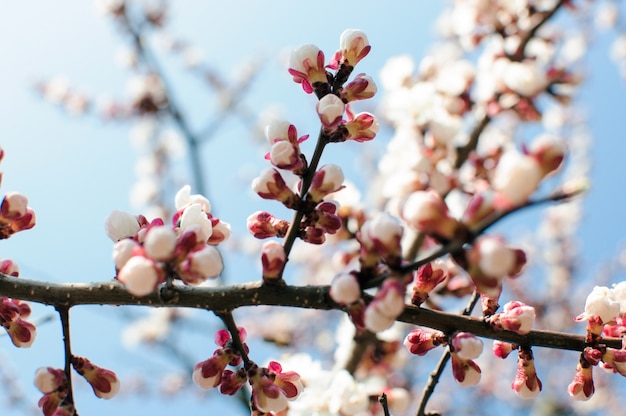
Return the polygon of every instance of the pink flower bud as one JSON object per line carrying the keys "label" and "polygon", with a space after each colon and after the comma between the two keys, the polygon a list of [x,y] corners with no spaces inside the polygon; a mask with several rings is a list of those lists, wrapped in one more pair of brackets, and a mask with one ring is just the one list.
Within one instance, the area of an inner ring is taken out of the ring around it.
{"label": "pink flower bud", "polygon": [[531,329],[535,319],[535,309],[520,302],[516,301],[511,301],[504,305],[503,312],[492,316],[488,321],[494,328],[507,330],[515,332],[521,335],[527,334]]}
{"label": "pink flower bud", "polygon": [[254,179],[252,183],[252,188],[254,192],[258,194],[261,198],[275,200],[279,200],[288,207],[294,207],[298,203],[299,199],[287,185],[281,175],[277,170],[271,168],[263,171],[260,176]]}
{"label": "pink flower bud", "polygon": [[283,220],[279,220],[270,213],[262,211],[257,211],[249,216],[247,220],[247,228],[255,237],[261,239],[273,237],[283,237],[285,236],[289,226],[288,222]]}
{"label": "pink flower bud", "polygon": [[293,144],[287,141],[279,141],[273,144],[269,154],[272,165],[278,168],[293,171],[297,174],[304,168],[304,163],[300,155],[299,148]]}
{"label": "pink flower bud", "polygon": [[323,127],[326,132],[331,132],[335,131],[341,122],[345,109],[345,105],[341,99],[332,93],[329,93],[320,99],[316,105],[316,109]]}
{"label": "pink flower bud", "polygon": [[316,83],[327,83],[326,71],[324,65],[324,54],[319,48],[314,45],[307,44],[299,47],[295,50],[291,52],[289,62],[289,68],[288,72],[292,75],[294,82],[301,84],[304,91],[307,93],[312,93]]}
{"label": "pink flower bud", "polygon": [[351,82],[344,87],[341,98],[347,102],[350,102],[358,100],[368,99],[374,96],[378,90],[373,79],[367,75],[362,73],[357,75]]}
{"label": "pink flower bud", "polygon": [[604,368],[609,370],[612,372],[616,372],[623,376],[626,376],[626,349],[619,350],[611,348],[606,348],[606,350],[602,357],[602,361],[605,363]]}
{"label": "pink flower bud", "polygon": [[494,204],[494,193],[490,191],[475,194],[470,200],[463,215],[462,222],[469,227],[472,227],[480,224],[496,211]]}
{"label": "pink flower bud", "polygon": [[334,302],[344,305],[348,305],[358,301],[361,297],[361,289],[357,278],[354,273],[340,273],[334,277],[330,285],[329,295]]}
{"label": "pink flower bud", "polygon": [[0,261],[0,273],[11,276],[16,277],[20,276],[19,275],[19,267],[16,263],[9,259],[4,260]]}
{"label": "pink flower bud", "polygon": [[476,245],[480,258],[478,265],[482,272],[488,276],[494,278],[501,278],[506,276],[515,268],[516,262],[516,257],[514,251],[507,247],[504,239],[491,236],[486,236],[477,241]]}
{"label": "pink flower bud", "polygon": [[288,121],[280,120],[274,120],[266,126],[265,131],[265,135],[270,145],[272,145],[280,141],[289,141],[289,131],[292,126]]}
{"label": "pink flower bud", "polygon": [[595,391],[592,372],[593,367],[588,364],[585,367],[578,363],[575,377],[568,387],[568,392],[570,396],[576,400],[585,401],[589,400],[591,398]]}
{"label": "pink flower bud", "polygon": [[432,349],[445,343],[445,335],[440,332],[434,332],[418,328],[411,331],[406,337],[403,343],[410,353],[422,356]]}
{"label": "pink flower bud", "polygon": [[175,197],[175,208],[179,211],[183,209],[192,204],[200,204],[201,210],[207,213],[211,212],[211,205],[208,199],[202,195],[198,194],[191,195],[191,188],[189,185],[185,185],[178,191]]}
{"label": "pink flower bud", "polygon": [[398,265],[401,260],[401,246],[400,244],[404,230],[404,228],[396,218],[386,213],[379,213],[371,219],[366,221],[362,226],[358,234],[358,239],[363,249],[369,253],[375,253],[392,264]]}
{"label": "pink flower bud", "polygon": [[339,166],[332,164],[328,164],[323,166],[315,172],[308,194],[313,201],[320,201],[328,194],[342,189],[344,180],[344,175],[342,170]]}
{"label": "pink flower bud", "polygon": [[340,49],[343,59],[341,63],[353,67],[368,54],[371,48],[367,36],[363,31],[356,29],[347,29],[340,35]]}
{"label": "pink flower bud", "polygon": [[508,355],[512,352],[514,348],[513,344],[506,342],[498,340],[493,341],[493,352],[496,357],[503,359],[507,358]]}
{"label": "pink flower bud", "polygon": [[417,191],[410,194],[404,201],[401,207],[401,217],[412,227],[418,231],[428,235],[446,239],[453,239],[459,227],[459,222],[448,215],[448,208],[444,201],[438,193],[432,190],[430,191]]}
{"label": "pink flower bud", "polygon": [[252,386],[252,399],[254,407],[264,413],[273,412],[279,412],[285,409],[288,405],[288,400],[287,398],[279,386],[274,383],[274,377],[271,377],[272,373],[267,369],[263,368],[257,368],[256,371],[251,370],[250,383]]}
{"label": "pink flower bud", "polygon": [[438,259],[426,264],[418,269],[416,274],[411,301],[414,305],[418,306],[427,300],[431,291],[448,277],[448,272],[445,263],[439,259]]}
{"label": "pink flower bud", "polygon": [[466,387],[477,385],[479,383],[481,376],[481,371],[479,366],[472,360],[467,360],[460,357],[456,352],[451,352],[451,360],[453,375],[455,379],[461,386]]}
{"label": "pink flower bud", "polygon": [[227,395],[233,395],[237,393],[243,386],[248,380],[247,373],[244,368],[240,368],[236,373],[232,371],[227,369],[223,371],[221,379],[219,386],[220,393]]}
{"label": "pink flower bud", "polygon": [[116,242],[124,238],[135,236],[139,230],[140,226],[136,216],[125,212],[114,210],[107,218],[105,222],[105,229],[107,234],[112,241]]}
{"label": "pink flower bud", "polygon": [[562,165],[565,158],[566,152],[565,144],[562,139],[549,135],[545,134],[536,138],[531,145],[528,154],[535,158],[542,170],[542,174],[544,177],[558,170]]}
{"label": "pink flower bud", "polygon": [[120,270],[117,277],[119,281],[124,284],[129,293],[137,297],[145,296],[153,292],[162,280],[162,272],[154,262],[154,261],[140,255],[135,255],[128,260]]}
{"label": "pink flower bud", "polygon": [[139,244],[129,238],[124,239],[119,241],[113,245],[113,261],[115,264],[115,270],[120,270],[133,255],[133,251],[135,247],[139,247]]}
{"label": "pink flower bud", "polygon": [[36,370],[34,383],[37,389],[43,393],[51,393],[58,390],[62,387],[64,387],[67,381],[65,373],[63,370],[49,367],[42,367]]}
{"label": "pink flower bud", "polygon": [[114,397],[119,392],[120,386],[119,380],[114,372],[97,366],[93,364],[85,358],[73,356],[72,359],[72,364],[75,370],[88,381],[97,397],[107,399]]}
{"label": "pink flower bud", "polygon": [[453,337],[450,342],[452,349],[458,356],[460,358],[464,360],[470,360],[478,358],[482,352],[483,348],[483,344],[481,340],[473,334],[466,332],[457,332]]}
{"label": "pink flower bud", "polygon": [[221,381],[222,374],[229,361],[229,357],[225,354],[216,351],[215,355],[212,357],[195,365],[192,377],[193,380],[197,385],[206,390],[213,388],[219,385]]}
{"label": "pink flower bud", "polygon": [[497,205],[503,208],[518,206],[526,202],[531,194],[537,189],[543,176],[542,168],[533,157],[521,154],[516,151],[508,151],[501,157],[495,170],[492,183],[493,187],[498,193],[499,198]]}
{"label": "pink flower bud", "polygon": [[262,249],[261,261],[263,268],[263,279],[266,281],[271,281],[279,278],[283,270],[286,260],[286,256],[284,248],[281,244],[275,241],[268,241],[263,244]]}
{"label": "pink flower bud", "polygon": [[206,242],[207,244],[212,245],[217,245],[226,240],[230,237],[232,233],[230,224],[224,221],[220,220],[216,218],[211,218],[212,227],[212,231],[211,236]]}
{"label": "pink flower bud", "polygon": [[212,236],[212,225],[211,221],[208,217],[206,212],[202,210],[202,205],[199,203],[193,203],[184,208],[180,217],[180,222],[179,226],[181,231],[192,230],[196,233],[198,243],[204,243]]}
{"label": "pink flower bud", "polygon": [[[151,227],[147,233],[144,242],[144,248],[147,255],[151,258],[158,261],[169,261],[173,257],[177,242],[177,236],[175,231],[171,227],[163,226],[158,226],[156,227]],[[126,242],[131,240],[122,240]]]}
{"label": "pink flower bud", "polygon": [[296,399],[304,389],[304,385],[300,379],[301,378],[299,374],[293,371],[289,371],[283,372],[282,367],[277,361],[269,361],[268,368],[275,376],[274,382],[279,388],[288,400],[292,401]]}
{"label": "pink flower bud", "polygon": [[217,277],[223,271],[223,262],[219,251],[214,247],[205,245],[199,249],[191,252],[183,262],[179,265],[180,276],[183,281],[188,284],[198,284],[208,279]]}
{"label": "pink flower bud", "polygon": [[535,398],[540,392],[542,388],[542,384],[537,376],[531,349],[520,349],[518,361],[518,367],[516,375],[511,387],[520,398],[525,399]]}
{"label": "pink flower bud", "polygon": [[35,325],[19,317],[12,321],[5,327],[9,336],[10,336],[12,343],[19,348],[27,348],[31,347],[36,337],[37,331]]}
{"label": "pink flower bud", "polygon": [[358,142],[362,142],[372,140],[378,132],[380,127],[378,122],[372,114],[365,112],[364,113],[360,113],[353,117],[349,118],[345,125],[348,133],[346,139],[354,140]]}
{"label": "pink flower bud", "polygon": [[400,279],[394,278],[388,278],[383,283],[380,289],[372,301],[367,307],[365,314],[365,324],[368,329],[373,332],[378,332],[382,330],[387,329],[392,326],[396,318],[404,311],[405,305],[404,299],[405,291],[405,285]]}
{"label": "pink flower bud", "polygon": [[392,318],[381,313],[379,309],[374,307],[366,307],[364,314],[364,322],[365,328],[374,333],[381,332],[392,327],[394,322],[395,322],[395,318]]}
{"label": "pink flower bud", "polygon": [[10,192],[5,195],[0,206],[0,213],[2,218],[11,219],[16,219],[25,215],[27,211],[28,205],[28,199],[24,196],[16,192]]}

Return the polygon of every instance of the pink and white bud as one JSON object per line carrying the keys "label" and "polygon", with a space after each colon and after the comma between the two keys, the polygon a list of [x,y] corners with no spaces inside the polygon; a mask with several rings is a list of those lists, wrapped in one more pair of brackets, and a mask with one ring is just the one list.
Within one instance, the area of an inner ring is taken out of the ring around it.
{"label": "pink and white bud", "polygon": [[367,307],[365,311],[365,325],[371,332],[379,332],[392,326],[396,318],[404,311],[405,305],[404,299],[405,291],[405,285],[400,279],[392,278],[388,278],[383,283],[380,289],[372,301]]}
{"label": "pink and white bud", "polygon": [[286,254],[283,246],[276,241],[268,241],[263,244],[261,259],[263,270],[263,277],[264,281],[272,281],[277,279],[281,276],[286,260]]}
{"label": "pink and white bud", "polygon": [[288,407],[288,399],[278,385],[275,384],[269,370],[264,368],[255,370],[250,377],[250,383],[252,386],[252,397],[253,405],[259,410],[264,413],[273,412],[279,412]]}
{"label": "pink and white bud", "polygon": [[404,228],[396,218],[387,213],[379,213],[372,218],[366,221],[362,226],[358,234],[358,239],[363,249],[369,253],[375,253],[381,257],[394,263],[401,261],[401,241],[404,230]]}
{"label": "pink and white bud", "polygon": [[107,218],[105,221],[105,230],[109,238],[114,242],[116,242],[122,239],[135,236],[140,228],[137,216],[125,212],[114,210]]}
{"label": "pink and white bud", "polygon": [[379,309],[372,307],[368,306],[364,312],[363,319],[365,328],[372,332],[376,333],[381,332],[392,327],[395,321],[395,318],[392,318],[381,313]]}
{"label": "pink and white bud", "polygon": [[235,395],[248,380],[247,372],[244,368],[240,368],[238,371],[234,372],[227,369],[223,371],[221,379],[219,386],[220,393],[227,395]]}
{"label": "pink and white bud", "polygon": [[595,286],[592,291],[587,297],[585,305],[585,311],[575,319],[578,321],[585,320],[589,320],[597,316],[603,323],[607,323],[615,319],[620,314],[620,303],[614,299],[612,290],[607,287],[601,286]]}
{"label": "pink and white bud", "polygon": [[356,75],[354,79],[344,87],[341,98],[347,102],[372,98],[377,93],[377,87],[372,77],[362,73],[357,75]]}
{"label": "pink and white bud", "polygon": [[341,122],[345,109],[345,105],[341,99],[332,93],[329,93],[320,99],[316,105],[316,109],[323,127],[326,132],[330,132],[335,131]]}
{"label": "pink and white bud", "polygon": [[433,236],[450,240],[453,239],[460,225],[457,220],[451,217],[448,212],[448,208],[442,197],[436,192],[431,190],[429,191],[417,191],[410,194],[404,201],[401,206],[401,216],[404,221],[414,229],[427,235]]}
{"label": "pink and white bud", "polygon": [[602,361],[604,362],[604,368],[613,372],[618,373],[623,376],[626,376],[626,349],[619,350],[612,348],[606,348],[606,350],[602,357]]}
{"label": "pink and white bud", "polygon": [[299,148],[295,145],[288,141],[278,141],[272,145],[269,155],[271,163],[277,168],[289,170],[295,173],[301,172],[304,167],[304,162],[300,155]]}
{"label": "pink and white bud", "polygon": [[493,188],[498,192],[496,206],[503,208],[507,208],[521,205],[527,201],[531,194],[535,192],[544,176],[542,168],[535,158],[530,156],[521,154],[516,151],[512,150],[505,153],[500,159],[495,169],[492,182]]}
{"label": "pink and white bud", "polygon": [[194,366],[194,370],[192,376],[193,381],[200,387],[206,390],[213,388],[219,385],[221,381],[222,374],[229,361],[229,357],[218,350],[213,357],[199,363]]}
{"label": "pink and white bud", "polygon": [[460,358],[464,360],[472,360],[479,357],[483,350],[483,343],[481,339],[470,333],[466,332],[457,332],[452,338],[450,342],[451,348],[458,356]]}
{"label": "pink and white bud", "polygon": [[516,375],[511,387],[520,398],[525,399],[529,399],[537,397],[542,388],[542,384],[540,380],[537,376],[536,370],[532,353],[530,349],[520,349],[518,360],[518,366]]}
{"label": "pink and white bud", "polygon": [[289,226],[288,222],[283,220],[279,220],[270,213],[262,211],[257,211],[249,216],[247,219],[247,227],[254,237],[261,239],[273,237],[283,237],[285,236]]}
{"label": "pink and white bud", "polygon": [[340,35],[340,50],[343,59],[341,61],[344,65],[353,67],[368,54],[371,48],[367,36],[363,31],[356,29],[347,29]]}
{"label": "pink and white bud", "polygon": [[568,392],[570,396],[576,400],[585,401],[589,400],[594,394],[595,390],[592,371],[593,367],[587,363],[584,367],[579,363],[577,366],[576,374],[573,380],[568,387]]}
{"label": "pink and white bud", "polygon": [[188,206],[192,204],[200,204],[202,211],[209,213],[211,210],[211,205],[208,199],[202,195],[198,194],[191,195],[191,189],[190,185],[185,185],[178,191],[175,197],[175,208],[179,211]]}
{"label": "pink and white bud", "polygon": [[531,145],[529,149],[528,154],[536,159],[542,170],[542,174],[544,177],[558,170],[562,166],[566,153],[566,147],[563,140],[554,136],[545,134],[536,138]]}
{"label": "pink and white bud", "polygon": [[185,207],[180,217],[180,221],[179,225],[181,232],[187,230],[193,230],[196,234],[198,243],[205,243],[212,236],[212,223],[205,211],[203,211],[201,203],[191,203]]}
{"label": "pink and white bud", "polygon": [[190,252],[185,260],[179,265],[180,276],[183,281],[188,284],[198,284],[208,279],[217,277],[223,270],[223,260],[218,250],[211,246],[206,245],[198,249]]}
{"label": "pink and white bud", "polygon": [[437,347],[446,343],[446,338],[444,334],[438,331],[436,332],[418,328],[411,331],[405,338],[404,345],[410,353],[420,356],[424,355],[429,351]]}
{"label": "pink and white bud", "polygon": [[65,385],[67,381],[65,373],[62,369],[57,369],[49,367],[41,367],[36,370],[34,382],[36,388],[41,392],[45,394],[55,392]]}
{"label": "pink and white bud", "polygon": [[[154,227],[151,227],[148,231],[144,241],[144,245],[145,253],[151,258],[157,261],[161,261],[165,262],[170,260],[174,257],[177,240],[177,234],[171,227],[165,226],[158,226]],[[122,240],[126,242],[131,240]]]}
{"label": "pink and white bud", "polygon": [[329,291],[329,295],[334,302],[344,305],[349,305],[357,301],[361,298],[361,288],[355,273],[340,273],[335,276],[331,282]]}
{"label": "pink and white bud", "polygon": [[510,274],[516,265],[516,256],[514,251],[505,245],[506,243],[503,238],[492,236],[485,236],[477,241],[475,247],[477,248],[480,259],[478,265],[482,272],[488,276],[494,278],[502,278]]}
{"label": "pink and white bud", "polygon": [[279,172],[272,168],[270,168],[263,171],[260,176],[254,179],[252,183],[252,190],[264,199],[276,200],[280,201],[288,207],[295,207],[299,199],[287,185]]}
{"label": "pink and white bud", "polygon": [[268,368],[270,372],[274,373],[274,384],[276,384],[288,400],[291,401],[296,400],[304,388],[300,375],[294,371],[289,371],[283,372],[282,367],[277,361],[269,361]]}
{"label": "pink and white bud", "polygon": [[118,271],[126,264],[131,257],[133,257],[133,250],[140,245],[130,238],[126,238],[121,240],[114,244],[113,251],[113,258],[115,266]]}
{"label": "pink and white bud", "polygon": [[348,133],[345,139],[353,140],[359,142],[369,141],[374,139],[380,128],[379,124],[374,115],[370,113],[365,112],[357,114],[355,117],[349,119],[344,125]]}
{"label": "pink and white bud", "polygon": [[430,292],[448,277],[448,272],[447,267],[443,261],[439,259],[433,261],[424,265],[417,270],[412,294],[411,303],[417,306],[420,305],[428,299]]}
{"label": "pink and white bud", "polygon": [[303,89],[306,93],[312,93],[316,83],[327,83],[327,79],[324,61],[325,59],[324,54],[317,46],[308,44],[299,47],[291,52],[289,60],[289,67],[288,72],[292,75],[294,82],[301,84]]}
{"label": "pink and white bud", "polygon": [[120,383],[118,377],[113,371],[99,367],[93,364],[85,358],[73,356],[72,359],[73,368],[88,381],[97,397],[105,399],[110,399],[118,393],[120,388]]}
{"label": "pink and white bud", "polygon": [[129,293],[139,297],[148,295],[154,291],[163,278],[162,271],[153,260],[140,255],[135,255],[129,259],[119,271],[117,279],[124,284]]}
{"label": "pink and white bud", "polygon": [[451,352],[451,360],[453,376],[460,385],[464,387],[476,386],[480,381],[481,375],[480,367],[472,360],[463,359],[455,352]]}
{"label": "pink and white bud", "polygon": [[462,222],[471,228],[472,227],[480,224],[493,214],[496,210],[494,204],[495,195],[490,189],[489,191],[477,193],[469,201],[462,218]]}
{"label": "pink and white bud", "polygon": [[494,340],[492,349],[495,356],[499,358],[503,359],[507,358],[510,353],[515,349],[513,344],[506,342],[498,340]]}
{"label": "pink and white bud", "polygon": [[511,301],[504,305],[503,312],[492,316],[488,321],[495,329],[502,329],[515,332],[521,335],[529,333],[532,327],[536,316],[534,308],[517,301]]}
{"label": "pink and white bud", "polygon": [[503,83],[510,89],[524,97],[530,98],[536,95],[546,88],[547,84],[547,79],[545,74],[540,70],[535,62],[531,61],[523,62],[508,62],[502,78]]}
{"label": "pink and white bud", "polygon": [[343,188],[344,176],[342,169],[338,166],[333,164],[328,164],[323,166],[315,172],[308,194],[312,201],[321,201],[324,197],[330,193],[335,192]]}
{"label": "pink and white bud", "polygon": [[230,224],[224,221],[220,220],[216,218],[211,218],[212,228],[212,232],[210,238],[206,242],[207,244],[212,245],[217,245],[226,240],[229,239],[232,233]]}
{"label": "pink and white bud", "polygon": [[281,141],[289,141],[289,131],[292,126],[288,121],[282,120],[273,120],[266,126],[265,131],[265,135],[270,145],[274,144]]}
{"label": "pink and white bud", "polygon": [[0,213],[2,218],[9,219],[16,219],[25,215],[27,211],[28,207],[28,201],[27,197],[16,192],[8,192],[4,197],[0,206]]}
{"label": "pink and white bud", "polygon": [[0,273],[11,276],[16,277],[20,276],[19,275],[19,266],[13,261],[9,259],[5,259],[5,260],[0,261]]}
{"label": "pink and white bud", "polygon": [[36,326],[20,317],[14,320],[4,324],[6,330],[11,339],[12,343],[19,348],[27,348],[31,347],[35,340],[37,333]]}

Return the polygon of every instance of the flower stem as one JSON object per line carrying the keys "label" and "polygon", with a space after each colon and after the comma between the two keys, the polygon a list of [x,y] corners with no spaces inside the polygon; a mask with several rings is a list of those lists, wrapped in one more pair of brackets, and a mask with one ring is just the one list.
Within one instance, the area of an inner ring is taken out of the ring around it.
{"label": "flower stem", "polygon": [[253,364],[249,358],[246,350],[239,334],[239,330],[232,314],[232,310],[228,310],[226,311],[216,311],[215,313],[223,322],[230,334],[232,339],[232,343],[242,357],[244,368],[247,369]]}
{"label": "flower stem", "polygon": [[[70,307],[65,305],[57,305],[55,307],[60,316],[64,346],[65,361],[64,370],[67,381],[67,395],[63,400],[63,404],[68,404],[74,407],[72,377],[72,360],[73,356],[71,350],[70,326],[69,321],[69,311]],[[74,410],[74,416],[78,416],[76,410]]]}

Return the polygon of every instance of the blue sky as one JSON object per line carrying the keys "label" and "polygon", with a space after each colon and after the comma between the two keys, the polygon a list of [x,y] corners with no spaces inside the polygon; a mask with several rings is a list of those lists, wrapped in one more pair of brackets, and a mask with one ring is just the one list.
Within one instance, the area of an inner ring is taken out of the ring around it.
{"label": "blue sky", "polygon": [[[85,282],[112,279],[111,244],[103,230],[104,219],[113,208],[131,211],[128,192],[135,180],[134,167],[135,153],[129,142],[129,124],[105,123],[93,117],[74,118],[40,99],[31,86],[36,79],[60,75],[67,76],[73,84],[95,95],[106,92],[114,96],[124,94],[128,72],[115,64],[115,53],[122,43],[112,24],[96,14],[90,1],[65,1],[63,6],[52,2],[15,2],[4,6],[0,19],[0,144],[7,154],[0,167],[3,172],[2,192],[17,190],[27,195],[38,216],[37,228],[2,242],[1,258],[12,258],[19,263],[24,277],[56,281]],[[330,55],[337,49],[339,36],[345,28],[360,28],[366,32],[374,49],[358,70],[376,76],[385,59],[406,52],[419,61],[431,43],[433,22],[441,7],[439,2],[406,2],[401,6],[392,7],[361,1],[300,3],[283,1],[214,2],[206,6],[190,0],[177,0],[172,11],[171,32],[194,43],[205,52],[206,61],[223,74],[232,74],[250,56],[259,55],[268,60],[245,103],[256,112],[271,104],[281,104],[285,117],[298,126],[299,133],[315,135],[318,127],[312,97],[306,96],[295,84],[277,59],[284,51],[304,43],[315,43]],[[585,215],[581,230],[584,269],[590,273],[590,288],[593,270],[600,262],[613,256],[624,243],[626,198],[621,187],[625,173],[626,86],[607,56],[611,33],[598,36],[586,62],[589,80],[580,95],[594,137],[592,187],[585,204]],[[231,119],[201,151],[208,167],[209,195],[218,215],[232,224],[236,232],[245,230],[245,218],[256,209],[274,209],[274,205],[254,198],[240,179],[245,172],[255,172],[263,167],[262,154],[241,122]],[[158,374],[157,366],[173,367],[155,354],[143,358],[141,351],[127,352],[119,343],[120,322],[115,308],[83,307],[74,309],[74,351],[127,377],[139,370],[147,374]],[[32,385],[32,375],[39,366],[62,366],[62,343],[57,322],[41,326],[38,340],[30,350],[13,350],[6,339],[0,338],[0,357],[9,360],[33,405],[39,396]],[[82,414],[103,414],[121,408],[124,414],[147,413],[158,415],[188,409],[191,413],[215,404],[196,400],[197,390],[175,400],[147,402],[140,398],[120,398],[106,403],[92,398],[89,392],[79,386],[77,403]],[[163,63],[194,129],[204,125],[214,110],[210,95],[202,92],[198,81],[181,70],[180,60],[168,58]],[[352,161],[359,152],[376,152],[377,143],[331,148],[324,160]],[[212,333],[189,348],[192,355],[202,360],[212,352]],[[228,275],[241,276],[247,269],[231,265]],[[52,313],[52,309],[36,308],[36,315],[43,316]],[[510,222],[512,227],[529,228],[522,220]],[[352,180],[361,183],[366,179],[358,176]]]}

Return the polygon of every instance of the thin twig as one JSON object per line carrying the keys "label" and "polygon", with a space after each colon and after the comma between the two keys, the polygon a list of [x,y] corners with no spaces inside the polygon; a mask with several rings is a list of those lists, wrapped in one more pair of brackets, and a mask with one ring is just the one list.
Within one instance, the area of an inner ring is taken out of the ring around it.
{"label": "thin twig", "polygon": [[[63,400],[63,404],[69,404],[75,409],[73,397],[72,372],[72,361],[73,357],[71,349],[70,327],[69,318],[69,306],[61,305],[55,306],[55,307],[60,316],[64,346],[64,351],[65,359],[64,370],[67,381],[67,394]],[[74,416],[78,416],[76,410],[74,410]]]}
{"label": "thin twig", "polygon": [[244,369],[249,369],[252,363],[248,357],[247,352],[244,345],[239,333],[239,329],[236,324],[231,310],[227,310],[225,311],[215,311],[216,315],[221,318],[224,324],[231,335],[232,341],[234,346],[237,350],[241,356],[244,364]]}
{"label": "thin twig", "polygon": [[379,402],[383,408],[384,416],[390,416],[390,413],[387,400],[387,396],[386,393],[383,392],[379,398]]}
{"label": "thin twig", "polygon": [[[449,348],[447,346],[445,351],[442,355],[437,365],[431,374],[426,385],[425,386],[420,401],[420,405],[418,409],[417,416],[425,416],[425,409],[428,402],[433,393],[436,386],[451,356]],[[476,305],[480,297],[477,291],[474,291],[467,306],[462,313],[463,316],[469,316]]]}

